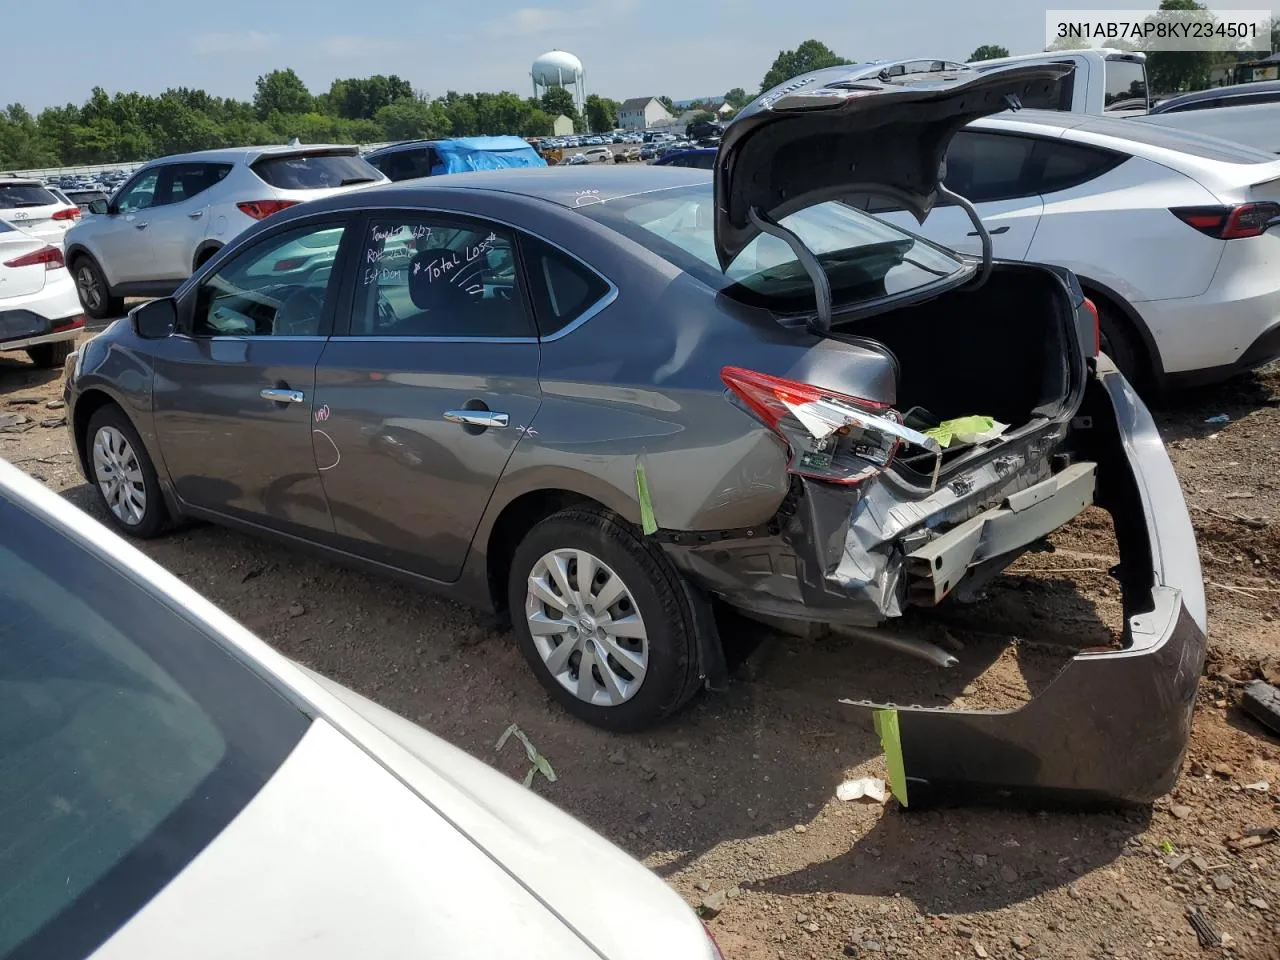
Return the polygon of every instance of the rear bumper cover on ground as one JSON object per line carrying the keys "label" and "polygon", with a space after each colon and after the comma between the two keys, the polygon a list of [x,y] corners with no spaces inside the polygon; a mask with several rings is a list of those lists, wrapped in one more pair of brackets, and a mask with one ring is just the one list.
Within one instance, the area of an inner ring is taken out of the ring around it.
{"label": "rear bumper cover on ground", "polygon": [[[983,799],[1121,804],[1146,803],[1167,792],[1174,785],[1188,740],[1197,687],[1205,656],[1206,638],[1204,593],[1194,535],[1179,484],[1151,416],[1122,376],[1108,371],[1091,388],[1093,409],[1100,420],[1110,405],[1119,431],[1099,438],[1101,498],[1116,519],[1130,643],[1122,650],[1078,653],[1042,693],[1014,711],[964,711],[910,707],[897,709],[910,806]],[[854,707],[869,712],[886,706],[867,703]]]}

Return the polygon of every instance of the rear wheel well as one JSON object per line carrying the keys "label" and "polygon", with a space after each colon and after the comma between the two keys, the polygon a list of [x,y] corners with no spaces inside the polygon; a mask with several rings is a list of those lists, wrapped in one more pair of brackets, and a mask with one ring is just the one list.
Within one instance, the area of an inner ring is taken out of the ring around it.
{"label": "rear wheel well", "polygon": [[1127,304],[1117,295],[1080,276],[1079,281],[1084,295],[1094,302],[1103,316],[1107,317],[1119,327],[1136,362],[1136,374],[1141,382],[1134,386],[1155,384],[1161,372],[1157,353],[1149,332]]}
{"label": "rear wheel well", "polygon": [[87,478],[92,476],[88,459],[88,442],[87,433],[89,423],[95,413],[104,406],[116,403],[109,395],[101,391],[91,389],[82,394],[76,404],[72,414],[72,425],[83,472]]}
{"label": "rear wheel well", "polygon": [[193,259],[193,272],[201,267],[206,262],[219,252],[221,245],[217,244],[208,244],[198,249]]}
{"label": "rear wheel well", "polygon": [[512,558],[517,547],[531,529],[543,520],[568,507],[590,505],[604,507],[591,498],[565,490],[550,489],[531,492],[518,497],[503,508],[489,535],[486,554],[488,585],[494,609],[504,619],[509,613],[507,606],[507,586]]}

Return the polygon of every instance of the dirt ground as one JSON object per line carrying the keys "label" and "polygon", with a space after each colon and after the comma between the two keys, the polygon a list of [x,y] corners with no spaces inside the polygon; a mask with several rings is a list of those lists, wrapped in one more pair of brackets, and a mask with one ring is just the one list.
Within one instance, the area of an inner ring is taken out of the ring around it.
{"label": "dirt ground", "polygon": [[[1025,556],[992,588],[990,605],[953,616],[941,638],[959,648],[960,666],[948,671],[848,639],[798,640],[739,625],[734,641],[760,641],[727,694],[705,696],[661,730],[625,739],[570,720],[546,698],[511,642],[465,608],[211,525],[195,526],[144,546],[153,557],[287,654],[342,681],[514,776],[524,775],[521,751],[493,749],[500,732],[516,721],[553,765],[560,781],[534,788],[643,860],[696,907],[710,896],[724,906],[709,924],[728,960],[854,956],[1107,958],[1188,957],[1203,952],[1186,914],[1197,906],[1229,943],[1208,953],[1280,959],[1280,842],[1234,850],[1225,843],[1253,828],[1280,826],[1280,742],[1241,714],[1237,705],[1242,682],[1280,667],[1280,368],[1162,403],[1156,414],[1193,511],[1208,593],[1211,645],[1188,757],[1176,790],[1146,810],[1095,814],[977,809],[905,813],[896,806],[837,801],[834,788],[847,777],[885,775],[877,740],[837,700],[862,696],[1001,707],[1025,700],[1080,646],[1109,643],[1120,628],[1119,589],[1105,571],[1118,559],[1107,515],[1091,510],[1054,537],[1055,552]],[[66,430],[40,424],[59,418],[60,377],[0,356],[0,413],[22,413],[36,424],[24,433],[0,433],[0,454],[98,517],[101,509],[74,465]]]}

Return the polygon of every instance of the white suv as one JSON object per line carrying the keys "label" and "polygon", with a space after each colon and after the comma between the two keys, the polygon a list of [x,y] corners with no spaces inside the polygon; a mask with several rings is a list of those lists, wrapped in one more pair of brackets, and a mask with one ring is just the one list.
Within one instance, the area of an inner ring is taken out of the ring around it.
{"label": "white suv", "polygon": [[5,223],[26,234],[61,247],[66,232],[80,217],[80,210],[76,205],[58,197],[39,180],[17,177],[11,174],[0,174],[0,221]]}
{"label": "white suv", "polygon": [[382,173],[362,159],[355,146],[309,146],[248,147],[205,151],[167,157],[142,166],[109,200],[90,203],[90,214],[66,234],[65,251],[85,312],[96,320],[120,315],[125,297],[167,295],[230,240],[256,222],[294,204],[369,185],[389,182]]}

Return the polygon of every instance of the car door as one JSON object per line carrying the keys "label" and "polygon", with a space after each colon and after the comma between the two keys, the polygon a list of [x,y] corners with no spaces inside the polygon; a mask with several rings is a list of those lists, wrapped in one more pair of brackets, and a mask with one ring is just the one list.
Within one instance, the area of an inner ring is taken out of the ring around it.
{"label": "car door", "polygon": [[[956,134],[947,152],[944,182],[947,188],[971,201],[991,237],[994,257],[1019,261],[1026,256],[1044,210],[1035,175],[1035,149],[1038,138],[966,129]],[[981,255],[981,240],[966,211],[961,206],[943,202],[931,212],[922,226],[904,211],[876,215],[958,252]]]}
{"label": "car door", "polygon": [[349,317],[326,346],[317,368],[315,422],[317,460],[340,546],[365,557],[441,581],[456,580],[486,504],[517,443],[531,427],[540,402],[538,379],[539,349],[510,230],[476,219],[407,211],[381,211],[366,217],[356,249],[358,268],[351,280]]}
{"label": "car door", "polygon": [[156,261],[156,279],[181,281],[191,274],[196,250],[206,234],[208,227],[208,207],[206,191],[230,172],[232,165],[224,163],[180,163],[163,166],[157,185],[157,203],[150,209],[149,224],[145,231],[153,248]]}
{"label": "car door", "polygon": [[180,499],[190,508],[309,537],[333,532],[312,446],[312,415],[315,368],[332,326],[340,259],[350,230],[343,214],[330,214],[281,225],[234,254],[198,284],[184,291],[178,304],[179,332],[155,345],[153,403],[155,428],[164,465]]}
{"label": "car door", "polygon": [[91,247],[112,286],[127,283],[144,282],[155,279],[156,261],[153,245],[145,234],[150,224],[150,210],[155,199],[161,168],[157,166],[142,171],[117,194],[105,215],[92,218]]}

